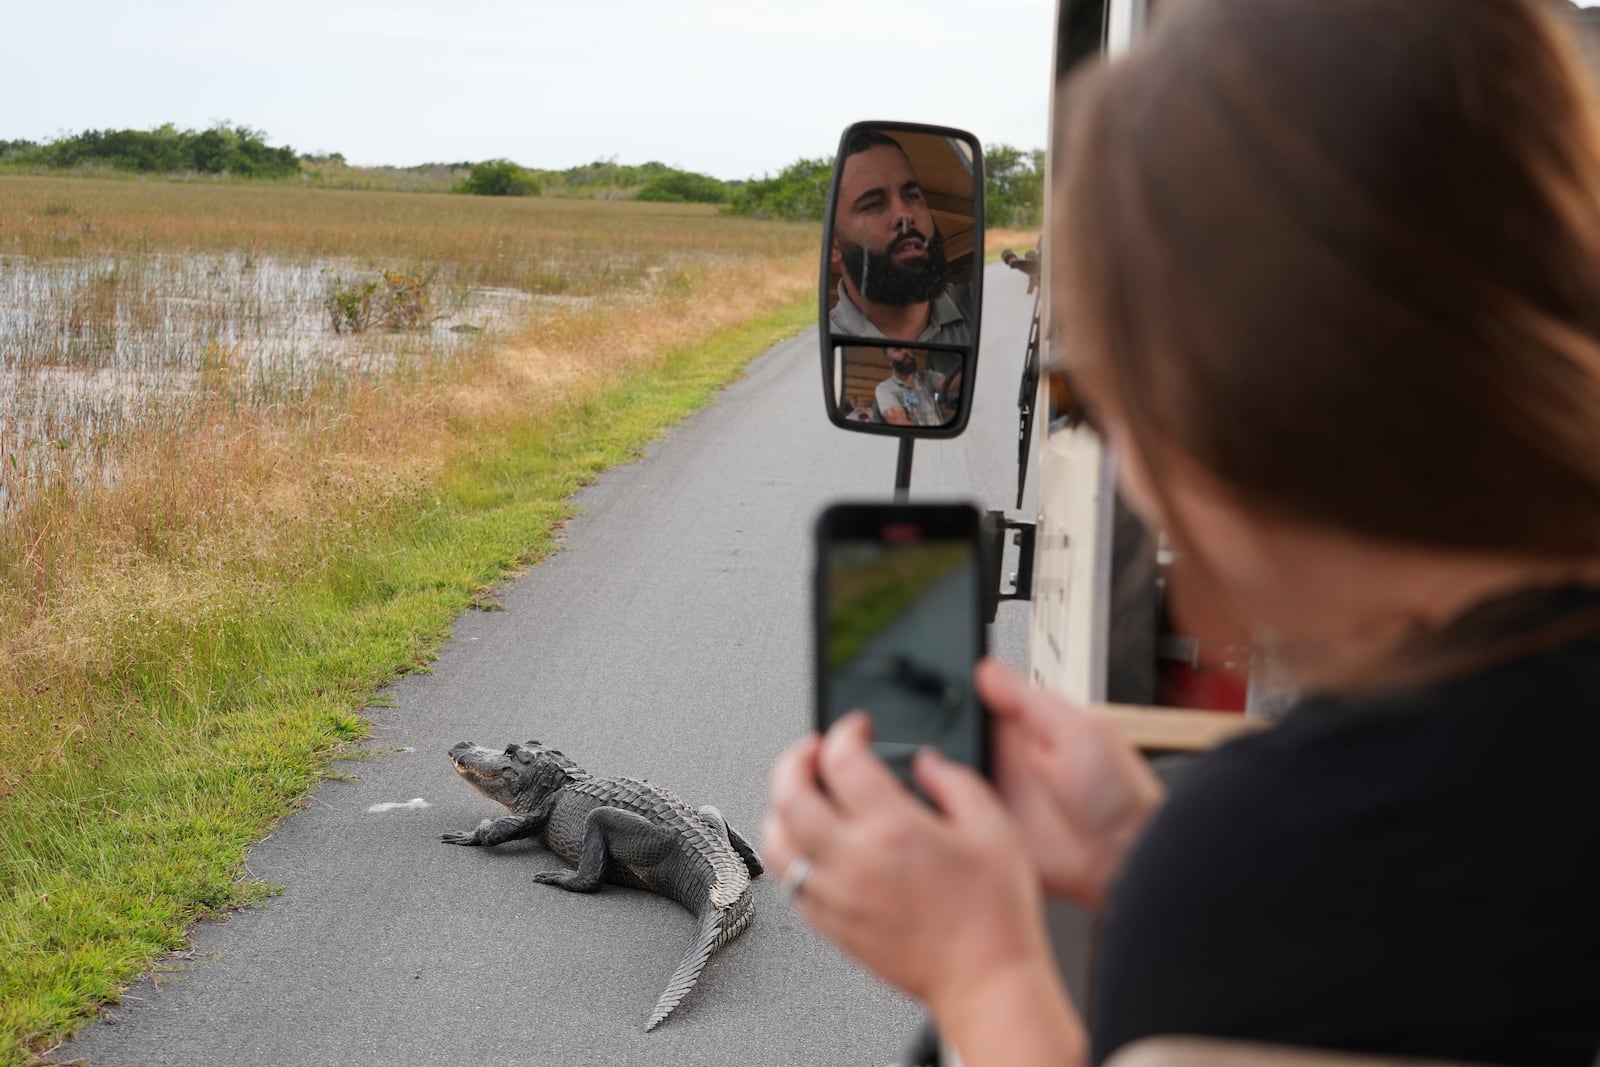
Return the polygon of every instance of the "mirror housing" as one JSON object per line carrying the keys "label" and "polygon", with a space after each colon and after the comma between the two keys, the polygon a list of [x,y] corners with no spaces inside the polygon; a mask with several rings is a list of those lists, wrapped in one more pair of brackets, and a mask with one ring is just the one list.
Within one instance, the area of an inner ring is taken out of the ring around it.
{"label": "mirror housing", "polygon": [[970,415],[977,361],[983,272],[983,166],[981,145],[971,133],[946,127],[878,121],[852,124],[842,135],[830,188],[822,246],[819,311],[824,398],[830,421],[843,429],[907,438],[956,436],[964,430]]}

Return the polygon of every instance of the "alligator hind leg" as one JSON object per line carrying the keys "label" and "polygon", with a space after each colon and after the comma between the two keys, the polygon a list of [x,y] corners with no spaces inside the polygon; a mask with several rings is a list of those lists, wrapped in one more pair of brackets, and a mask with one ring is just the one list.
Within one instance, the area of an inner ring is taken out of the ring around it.
{"label": "alligator hind leg", "polygon": [[653,866],[667,857],[674,845],[674,835],[641,816],[619,808],[606,806],[593,809],[587,815],[579,863],[575,870],[542,872],[534,875],[534,882],[552,885],[574,892],[596,892],[604,881],[608,868],[623,867],[633,869]]}
{"label": "alligator hind leg", "polygon": [[759,877],[764,871],[764,867],[755,849],[727,824],[719,809],[709,804],[697,809],[697,815],[718,834],[728,841],[744,862],[751,878]]}
{"label": "alligator hind leg", "polygon": [[743,860],[752,879],[759,877],[764,873],[764,866],[756,850],[746,840],[729,826],[728,831],[730,843]]}

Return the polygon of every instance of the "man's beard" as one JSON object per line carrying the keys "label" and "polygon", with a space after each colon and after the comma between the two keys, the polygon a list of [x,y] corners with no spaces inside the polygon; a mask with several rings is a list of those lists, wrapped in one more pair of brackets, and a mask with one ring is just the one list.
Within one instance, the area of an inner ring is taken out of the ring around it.
{"label": "man's beard", "polygon": [[[864,299],[885,306],[904,307],[931,300],[943,290],[948,277],[948,263],[945,256],[943,238],[936,227],[931,239],[914,230],[899,234],[882,253],[870,251],[840,235],[835,236],[841,252],[844,271]],[[923,239],[927,253],[920,263],[902,265],[893,258],[893,251],[904,242],[913,238]]]}

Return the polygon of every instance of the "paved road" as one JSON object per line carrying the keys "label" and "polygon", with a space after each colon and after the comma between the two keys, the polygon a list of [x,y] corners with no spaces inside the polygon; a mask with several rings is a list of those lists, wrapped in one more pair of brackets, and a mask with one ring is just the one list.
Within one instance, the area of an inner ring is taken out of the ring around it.
{"label": "paved road", "polygon": [[[140,981],[113,1015],[55,1054],[108,1067],[327,1064],[349,1067],[462,1064],[884,1064],[920,1012],[840,958],[786,907],[770,877],[756,882],[757,917],[750,931],[713,958],[697,989],[665,1026],[647,1035],[641,1025],[694,930],[689,914],[663,898],[614,888],[586,897],[531,883],[530,875],[557,862],[525,842],[486,851],[440,844],[441,831],[471,827],[495,810],[456,778],[444,753],[459,739],[491,745],[532,738],[557,745],[592,771],[647,777],[696,804],[715,803],[746,836],[758,835],[770,760],[810,722],[809,529],[820,506],[835,496],[888,496],[896,462],[893,442],[834,430],[823,417],[814,331],[766,353],[707,410],[674,430],[639,462],[607,474],[578,498],[585,512],[566,529],[566,549],[503,591],[504,611],[463,615],[431,674],[408,677],[390,689],[396,707],[372,709],[374,759],[341,765],[359,780],[329,782],[249,856],[250,873],[288,888],[270,903],[194,931],[195,960],[164,964],[158,981]],[[976,412],[964,438],[917,445],[914,496],[969,496],[992,508],[1014,502],[1017,380],[1031,301],[1020,273],[989,268]],[[1003,605],[993,644],[1002,656],[1021,662],[1027,606]]]}

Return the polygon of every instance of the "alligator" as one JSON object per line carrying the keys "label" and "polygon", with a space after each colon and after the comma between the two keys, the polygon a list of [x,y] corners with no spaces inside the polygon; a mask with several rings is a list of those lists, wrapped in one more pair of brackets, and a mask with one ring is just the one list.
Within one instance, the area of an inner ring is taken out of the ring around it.
{"label": "alligator", "polygon": [[639,779],[593,776],[563,754],[536,741],[495,750],[462,741],[448,751],[457,773],[471,786],[510,810],[506,815],[482,821],[475,829],[442,833],[442,840],[451,844],[491,846],[532,837],[575,869],[535,873],[533,881],[576,892],[595,892],[606,882],[655,892],[678,902],[699,919],[698,934],[656,1003],[645,1030],[659,1025],[691,991],[713,952],[740,934],[754,918],[751,881],[764,872],[756,852],[711,805],[692,810],[672,793]]}

